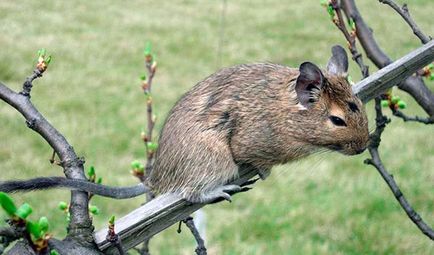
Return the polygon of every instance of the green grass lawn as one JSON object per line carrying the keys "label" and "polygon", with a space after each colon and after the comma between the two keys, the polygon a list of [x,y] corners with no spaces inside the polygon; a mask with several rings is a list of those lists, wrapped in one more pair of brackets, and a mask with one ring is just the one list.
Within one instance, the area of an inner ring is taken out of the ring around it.
{"label": "green grass lawn", "polygon": [[[119,186],[136,184],[137,180],[129,174],[129,163],[135,159],[144,159],[144,148],[139,134],[145,123],[145,101],[140,88],[139,77],[144,71],[143,49],[146,41],[151,41],[160,67],[154,82],[155,111],[158,116],[157,131],[161,128],[165,116],[177,99],[197,82],[222,67],[241,63],[269,61],[296,67],[307,59],[325,67],[332,44],[345,44],[343,37],[330,21],[327,13],[317,0],[302,1],[254,0],[228,1],[222,39],[220,38],[222,1],[62,1],[0,1],[0,46],[0,80],[17,90],[32,71],[38,48],[46,48],[55,57],[44,78],[37,80],[32,93],[32,101],[54,126],[62,132],[80,155],[86,157],[86,166],[94,165],[106,184]],[[207,223],[207,249],[212,254],[434,254],[434,245],[408,219],[375,169],[362,163],[368,153],[348,158],[335,153],[317,155],[297,163],[277,167],[266,181],[260,182],[249,192],[234,197],[233,203],[222,203],[206,207]],[[433,127],[394,119],[384,134],[381,150],[384,160],[409,200],[428,223],[434,226],[434,150]],[[0,101],[0,180],[41,176],[62,175],[62,169],[47,162],[52,150],[39,136],[27,128],[21,115]],[[391,57],[396,59],[421,45],[397,14],[377,1],[358,1],[363,16],[373,29],[380,44]],[[18,202],[28,201],[34,208],[33,219],[45,215],[50,219],[55,237],[65,236],[65,217],[57,208],[58,201],[68,201],[69,191],[58,190],[14,195]],[[151,240],[152,254],[192,254],[196,245],[187,228],[179,235],[173,226]],[[120,201],[96,197],[91,201],[101,209],[101,214],[93,218],[97,229],[104,226],[111,214],[120,217],[140,205],[144,197]],[[427,34],[434,35],[432,20],[434,7],[432,0],[407,0],[413,16]],[[424,115],[415,102],[402,93],[397,92],[409,105],[408,114]],[[351,63],[351,74],[356,81],[360,76],[355,64]],[[223,41],[220,57],[218,51],[218,41]],[[373,105],[368,105],[371,119]],[[434,82],[429,82],[430,89],[434,89]],[[6,217],[1,211],[0,218]]]}

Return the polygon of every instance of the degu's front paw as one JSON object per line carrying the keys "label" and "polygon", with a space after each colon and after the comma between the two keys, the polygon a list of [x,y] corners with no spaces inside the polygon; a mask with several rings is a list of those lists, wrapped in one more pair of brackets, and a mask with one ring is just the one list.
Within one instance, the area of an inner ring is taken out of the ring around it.
{"label": "degu's front paw", "polygon": [[230,202],[232,201],[231,198],[231,194],[234,194],[239,192],[242,191],[242,187],[238,185],[225,185],[218,187],[213,190],[207,192],[202,194],[200,197],[200,203],[207,203],[218,202],[222,200],[226,200]]}

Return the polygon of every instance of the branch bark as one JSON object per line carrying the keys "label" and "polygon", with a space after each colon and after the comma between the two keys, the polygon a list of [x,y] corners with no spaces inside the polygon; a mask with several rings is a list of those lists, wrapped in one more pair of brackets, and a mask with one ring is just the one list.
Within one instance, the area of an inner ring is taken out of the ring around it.
{"label": "branch bark", "polygon": [[[22,114],[26,121],[27,126],[43,137],[56,152],[60,159],[66,177],[86,180],[83,168],[84,161],[77,156],[72,146],[67,141],[64,136],[51,125],[42,115],[31,102],[29,97],[22,93],[16,93],[0,82],[0,99],[6,102]],[[80,191],[71,191],[70,214],[71,216],[68,228],[70,237],[75,237],[86,242],[91,243],[92,239],[93,226],[88,211],[88,193]]]}

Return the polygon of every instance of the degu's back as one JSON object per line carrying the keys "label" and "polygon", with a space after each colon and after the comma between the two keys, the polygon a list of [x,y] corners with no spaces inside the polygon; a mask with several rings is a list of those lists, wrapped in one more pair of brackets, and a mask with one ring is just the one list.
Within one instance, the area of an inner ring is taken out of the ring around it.
{"label": "degu's back", "polygon": [[239,187],[225,184],[237,176],[239,165],[248,164],[257,168],[263,178],[267,176],[272,166],[283,163],[306,156],[324,148],[339,151],[346,154],[356,154],[364,150],[369,139],[366,116],[361,101],[354,96],[346,79],[348,64],[346,53],[341,47],[335,46],[326,71],[322,71],[315,65],[309,62],[303,63],[298,70],[279,65],[267,63],[240,65],[223,69],[200,82],[182,97],[170,112],[161,134],[153,170],[148,183],[156,193],[174,192],[193,202],[208,202],[220,197],[228,199],[227,191],[237,191]]}

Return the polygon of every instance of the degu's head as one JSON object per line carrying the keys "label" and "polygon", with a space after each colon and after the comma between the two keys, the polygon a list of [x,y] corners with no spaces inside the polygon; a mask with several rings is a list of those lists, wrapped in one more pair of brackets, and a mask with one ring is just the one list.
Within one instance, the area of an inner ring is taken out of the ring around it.
{"label": "degu's head", "polygon": [[348,62],[348,58],[344,49],[340,46],[334,46],[332,49],[332,56],[328,62],[327,69],[323,72],[314,64],[309,62],[305,62],[300,65],[299,70],[300,74],[296,82],[295,89],[299,102],[303,109],[301,110],[306,117],[314,120],[315,127],[306,134],[306,140],[320,147],[340,152],[347,155],[359,154],[365,150],[369,141],[368,121],[364,107],[360,99],[353,94],[351,86],[347,80]]}

